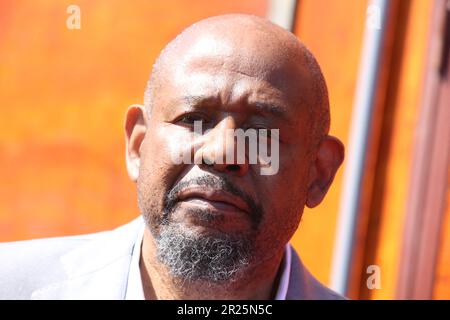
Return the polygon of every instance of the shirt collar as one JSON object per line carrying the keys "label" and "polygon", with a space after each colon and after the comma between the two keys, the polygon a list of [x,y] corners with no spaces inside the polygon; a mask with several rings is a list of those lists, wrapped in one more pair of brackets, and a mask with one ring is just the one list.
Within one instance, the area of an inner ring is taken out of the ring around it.
{"label": "shirt collar", "polygon": [[[138,233],[134,247],[133,246],[131,261],[125,295],[125,300],[144,300],[144,294],[139,264],[140,260],[142,243],[145,226],[142,226]],[[287,292],[288,291],[291,269],[291,246],[286,243],[284,256],[281,267],[282,271],[276,295],[275,296],[275,300],[286,300]]]}
{"label": "shirt collar", "polygon": [[140,263],[141,251],[142,242],[145,229],[145,224],[140,229],[134,246],[132,252],[132,254],[127,283],[125,296],[125,300],[144,300],[144,293],[143,289],[139,263]]}
{"label": "shirt collar", "polygon": [[291,266],[291,248],[290,244],[286,244],[285,249],[285,251],[283,261],[281,266],[282,270],[282,273],[279,282],[277,292],[275,296],[275,300],[286,300],[289,284],[290,280]]}

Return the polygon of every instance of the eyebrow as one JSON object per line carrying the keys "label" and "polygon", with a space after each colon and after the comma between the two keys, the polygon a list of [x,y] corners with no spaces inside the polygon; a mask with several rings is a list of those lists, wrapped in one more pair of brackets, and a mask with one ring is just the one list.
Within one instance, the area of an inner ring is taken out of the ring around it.
{"label": "eyebrow", "polygon": [[[275,117],[288,121],[290,120],[288,113],[285,108],[275,103],[259,101],[247,103],[248,106],[253,107],[257,111],[265,114],[269,114]],[[218,97],[210,96],[198,96],[188,95],[184,96],[179,99],[189,106],[194,107],[192,108],[198,107],[201,105],[211,106],[215,104],[219,103],[220,99]]]}

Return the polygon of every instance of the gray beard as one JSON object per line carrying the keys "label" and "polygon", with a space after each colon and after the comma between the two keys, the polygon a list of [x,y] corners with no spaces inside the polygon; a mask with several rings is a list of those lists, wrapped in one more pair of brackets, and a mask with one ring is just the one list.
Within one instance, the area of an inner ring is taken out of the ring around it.
{"label": "gray beard", "polygon": [[193,232],[176,224],[170,223],[161,225],[160,232],[156,238],[157,252],[157,259],[166,266],[173,277],[185,284],[199,281],[207,283],[211,285],[230,284],[239,278],[249,265],[251,254],[251,245],[249,240],[243,237],[233,237],[227,234],[201,234]]}

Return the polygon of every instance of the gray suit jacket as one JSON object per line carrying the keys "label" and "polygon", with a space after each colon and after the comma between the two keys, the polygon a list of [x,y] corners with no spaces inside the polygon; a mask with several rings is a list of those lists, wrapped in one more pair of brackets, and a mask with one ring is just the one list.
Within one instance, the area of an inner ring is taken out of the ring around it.
{"label": "gray suit jacket", "polygon": [[[133,247],[139,230],[143,223],[142,218],[137,218],[132,222],[111,231],[86,235],[15,242],[0,244],[0,299],[120,299],[124,298]],[[341,299],[344,298],[319,283],[306,269],[302,264],[292,247],[292,262],[289,287],[287,294],[287,299]]]}

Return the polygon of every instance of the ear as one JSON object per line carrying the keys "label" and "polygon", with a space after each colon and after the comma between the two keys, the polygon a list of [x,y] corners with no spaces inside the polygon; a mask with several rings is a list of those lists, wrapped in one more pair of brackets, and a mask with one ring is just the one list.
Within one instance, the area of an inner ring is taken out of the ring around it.
{"label": "ear", "polygon": [[126,114],[125,127],[126,149],[126,163],[128,174],[130,178],[133,182],[136,182],[139,174],[140,161],[141,155],[141,151],[140,149],[146,133],[145,110],[142,105],[133,105],[128,108]]}
{"label": "ear", "polygon": [[332,182],[337,171],[344,159],[345,149],[341,141],[336,138],[331,136],[328,136],[323,139],[318,148],[315,161],[314,161],[310,170],[309,182],[310,182],[307,194],[306,205],[310,208],[315,207],[321,203],[327,192]]}

